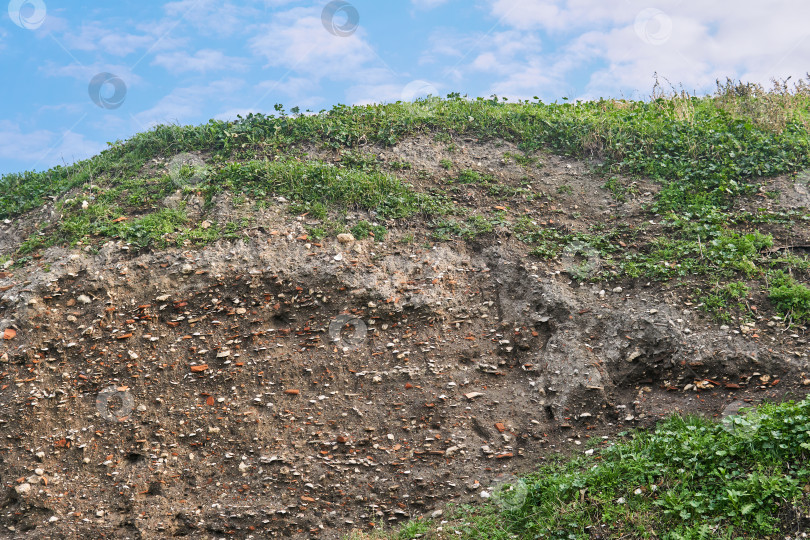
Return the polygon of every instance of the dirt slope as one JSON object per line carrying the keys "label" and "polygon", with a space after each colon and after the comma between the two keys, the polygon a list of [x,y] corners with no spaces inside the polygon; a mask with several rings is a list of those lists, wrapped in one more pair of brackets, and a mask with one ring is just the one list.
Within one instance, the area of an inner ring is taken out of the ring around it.
{"label": "dirt slope", "polygon": [[[530,470],[549,453],[576,451],[631,427],[645,426],[676,410],[716,415],[735,402],[803,397],[807,363],[806,338],[765,317],[746,327],[723,327],[705,316],[673,285],[645,280],[579,284],[566,272],[584,253],[550,262],[538,260],[506,228],[468,241],[430,242],[417,222],[393,226],[385,242],[329,238],[315,242],[306,235],[307,217],[291,216],[283,202],[256,212],[222,195],[204,217],[251,215],[250,241],[222,241],[201,249],[136,253],[121,243],[109,242],[97,253],[53,247],[24,267],[4,270],[0,284],[0,330],[5,330],[0,369],[0,479],[3,485],[0,536],[23,538],[161,538],[186,535],[194,538],[337,537],[349,531],[439,512],[447,501],[470,501],[491,485]],[[603,220],[634,225],[650,218],[641,210],[657,186],[637,179],[632,199],[617,204],[584,162],[546,155],[542,168],[527,169],[502,158],[510,145],[459,140],[455,155],[428,140],[414,139],[378,152],[388,164],[406,159],[414,168],[401,174],[424,191],[443,181],[440,160],[452,157],[457,167],[495,175],[504,187],[526,183],[549,197],[515,209],[540,223],[576,230]],[[487,213],[503,202],[476,186],[460,186],[453,196],[460,203]],[[0,244],[10,253],[22,229],[59,216],[46,208],[5,226]],[[310,149],[318,158],[335,159],[330,153]]]}

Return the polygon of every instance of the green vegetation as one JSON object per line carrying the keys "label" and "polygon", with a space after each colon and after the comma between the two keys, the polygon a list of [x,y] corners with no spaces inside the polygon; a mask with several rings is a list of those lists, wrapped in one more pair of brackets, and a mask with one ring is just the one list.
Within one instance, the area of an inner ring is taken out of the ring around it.
{"label": "green vegetation", "polygon": [[775,306],[778,311],[794,322],[805,322],[810,321],[810,288],[796,281],[792,276],[788,275],[781,271],[775,271],[769,274],[769,299]]}
{"label": "green vegetation", "polygon": [[614,199],[619,202],[626,202],[629,194],[638,195],[638,188],[633,184],[627,186],[623,185],[617,177],[611,176],[602,187],[612,193]]}
{"label": "green vegetation", "polygon": [[731,322],[732,318],[731,313],[733,308],[740,312],[748,312],[751,310],[745,302],[750,293],[751,289],[744,282],[732,282],[721,286],[717,285],[708,295],[700,296],[700,300],[702,304],[702,309],[710,313],[719,320],[725,322]]}
{"label": "green vegetation", "polygon": [[384,241],[387,231],[385,227],[380,225],[373,225],[363,219],[350,229],[352,234],[356,239],[361,240],[372,236],[376,241],[380,242]]}
{"label": "green vegetation", "polygon": [[700,418],[674,416],[660,423],[654,432],[635,432],[614,443],[591,449],[594,453],[543,465],[535,472],[494,492],[487,505],[457,507],[437,533],[438,524],[427,522],[410,523],[387,538],[415,538],[418,533],[424,538],[496,539],[523,538],[577,539],[600,538],[660,538],[673,540],[707,538],[762,538],[789,531],[791,515],[807,513],[809,500],[805,488],[810,480],[810,401],[767,404],[745,414],[730,416],[719,423]]}
{"label": "green vegetation", "polygon": [[481,215],[472,215],[461,221],[454,219],[443,219],[438,221],[433,224],[434,232],[434,237],[438,240],[448,240],[455,236],[468,240],[472,240],[478,236],[492,232],[493,228],[494,222]]}
{"label": "green vegetation", "polygon": [[505,160],[514,160],[518,164],[525,168],[535,167],[539,168],[543,166],[538,157],[524,154],[513,153],[511,152],[507,152],[503,155]]}

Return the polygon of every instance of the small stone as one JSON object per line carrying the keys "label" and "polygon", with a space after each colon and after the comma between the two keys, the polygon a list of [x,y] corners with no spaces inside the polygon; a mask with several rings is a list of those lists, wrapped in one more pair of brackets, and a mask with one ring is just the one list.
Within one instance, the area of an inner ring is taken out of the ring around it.
{"label": "small stone", "polygon": [[332,258],[336,261],[342,261],[343,259],[343,254],[341,253],[339,253]]}
{"label": "small stone", "polygon": [[613,293],[621,293],[623,292],[623,288],[621,287],[617,287],[612,290]]}
{"label": "small stone", "polygon": [[34,471],[37,476],[43,476],[45,472],[42,468],[38,468]]}
{"label": "small stone", "polygon": [[28,483],[24,483],[15,487],[15,490],[18,494],[23,495],[30,493],[31,489],[31,485]]}
{"label": "small stone", "polygon": [[97,518],[102,518],[105,514],[104,510],[97,510],[95,514]]}
{"label": "small stone", "polygon": [[146,412],[147,408],[144,404],[140,404],[139,406],[138,404],[137,411],[140,412]]}
{"label": "small stone", "polygon": [[186,275],[190,274],[193,272],[193,268],[191,264],[184,264],[181,268],[181,272]]}
{"label": "small stone", "polygon": [[205,220],[201,223],[201,227],[204,229],[207,229],[211,227],[212,223],[210,221],[206,220]]}
{"label": "small stone", "polygon": [[490,498],[491,496],[491,495],[488,491],[484,490],[482,490],[479,495],[480,495],[481,498],[486,500]]}
{"label": "small stone", "polygon": [[49,522],[52,523],[53,523],[59,520],[59,518],[58,517],[54,515],[49,518]]}
{"label": "small stone", "polygon": [[77,297],[77,301],[83,304],[90,304],[92,301],[89,296],[83,294]]}
{"label": "small stone", "polygon": [[476,398],[484,395],[483,393],[479,392],[472,392],[465,394],[466,399],[472,400]]}
{"label": "small stone", "polygon": [[45,453],[42,451],[36,453],[36,458],[37,456],[38,460],[43,461],[45,457]]}
{"label": "small stone", "polygon": [[352,234],[344,233],[340,234],[338,234],[337,238],[340,244],[347,244],[351,243],[355,241],[355,239]]}

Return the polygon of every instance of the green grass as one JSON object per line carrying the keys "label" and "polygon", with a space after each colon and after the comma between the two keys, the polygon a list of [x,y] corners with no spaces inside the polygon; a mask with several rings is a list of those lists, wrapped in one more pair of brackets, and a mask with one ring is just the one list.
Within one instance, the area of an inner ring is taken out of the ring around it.
{"label": "green grass", "polygon": [[372,235],[376,241],[380,242],[384,241],[387,233],[387,231],[385,227],[381,225],[374,225],[364,220],[360,220],[355,226],[351,228],[351,232],[355,239],[362,240],[367,238]]}
{"label": "green grass", "polygon": [[[660,423],[653,432],[638,431],[611,444],[603,444],[590,455],[579,455],[543,465],[537,471],[493,493],[490,503],[457,507],[439,533],[437,523],[419,522],[423,538],[497,539],[522,538],[576,539],[601,538],[658,538],[675,540],[705,538],[763,538],[790,530],[792,512],[808,513],[808,499],[803,489],[810,480],[810,400],[798,403],[766,404],[741,416],[730,416],[720,423],[697,417],[674,416]],[[403,531],[416,529],[410,523],[388,538],[399,538]]]}
{"label": "green grass", "polygon": [[[208,182],[195,188],[209,200],[218,193],[230,192],[235,206],[244,206],[248,198],[267,203],[277,196],[284,196],[293,202],[292,211],[309,214],[315,218],[326,220],[331,208],[372,210],[383,219],[402,219],[418,214],[427,216],[449,213],[454,206],[446,200],[416,191],[395,176],[377,171],[365,161],[360,170],[335,166],[315,161],[302,162],[294,159],[276,161],[254,161],[230,163],[214,170]],[[137,248],[160,248],[187,241],[197,246],[219,239],[233,237],[235,231],[215,225],[206,229],[189,222],[184,201],[176,208],[161,208],[157,202],[177,189],[168,177],[120,180],[103,190],[92,189],[83,196],[70,199],[57,204],[63,218],[40,234],[33,235],[24,241],[18,252],[21,256],[57,244],[73,245],[107,239],[120,239]],[[323,226],[313,228],[310,232],[315,239],[345,231],[335,222],[327,220]],[[380,239],[385,238],[385,226],[365,227],[359,223],[359,235],[371,233]],[[128,216],[137,211],[137,217]]]}
{"label": "green grass", "polygon": [[769,274],[769,299],[775,306],[777,311],[792,321],[799,323],[810,321],[810,288],[803,284],[798,282],[791,276],[781,271],[775,271]]}
{"label": "green grass", "polygon": [[715,285],[712,289],[710,293],[699,297],[703,310],[711,314],[717,319],[724,322],[731,322],[733,311],[750,314],[750,309],[747,304],[746,301],[752,289],[743,282],[731,282],[724,285]]}
{"label": "green grass", "polygon": [[[682,95],[662,96],[647,102],[601,101],[547,104],[540,101],[510,103],[496,99],[432,98],[412,103],[351,107],[340,105],[313,115],[288,114],[280,107],[276,116],[251,114],[234,122],[214,121],[198,126],[160,126],[122,142],[116,142],[98,156],[69,167],[59,167],[40,173],[7,174],[0,177],[0,219],[12,216],[41,205],[46,196],[60,194],[99,176],[119,178],[136,172],[149,158],[198,151],[229,158],[286,154],[295,145],[315,142],[329,147],[354,149],[362,144],[392,145],[408,136],[423,133],[465,134],[484,139],[499,138],[515,142],[525,154],[545,148],[570,156],[596,156],[605,161],[601,168],[648,176],[666,184],[656,206],[660,210],[726,206],[731,197],[746,189],[751,178],[801,170],[810,167],[808,125],[810,93],[805,86],[768,92],[749,86],[727,85],[713,96],[697,97]],[[430,114],[421,114],[417,106],[429,103]]]}
{"label": "green grass", "polygon": [[395,176],[384,173],[342,168],[316,161],[304,162],[288,159],[277,161],[252,161],[228,164],[215,173],[205,189],[209,191],[227,191],[259,199],[280,195],[284,196],[306,207],[335,207],[373,210],[384,218],[395,219],[405,218],[418,213],[429,215],[448,211],[451,206],[449,202],[415,191],[408,185]]}

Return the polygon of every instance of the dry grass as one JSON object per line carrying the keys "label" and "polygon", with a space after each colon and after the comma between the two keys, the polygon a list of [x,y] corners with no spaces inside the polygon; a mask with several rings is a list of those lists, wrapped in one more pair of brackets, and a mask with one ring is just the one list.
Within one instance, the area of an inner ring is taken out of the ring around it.
{"label": "dry grass", "polygon": [[[716,106],[736,118],[748,118],[757,126],[781,132],[789,122],[799,122],[806,128],[810,127],[810,117],[808,113],[810,102],[810,82],[805,79],[800,79],[791,85],[790,77],[784,80],[772,79],[772,88],[769,90],[756,83],[745,83],[729,79],[724,82],[716,81],[717,89],[712,97]],[[810,80],[810,73],[806,76]]]}

